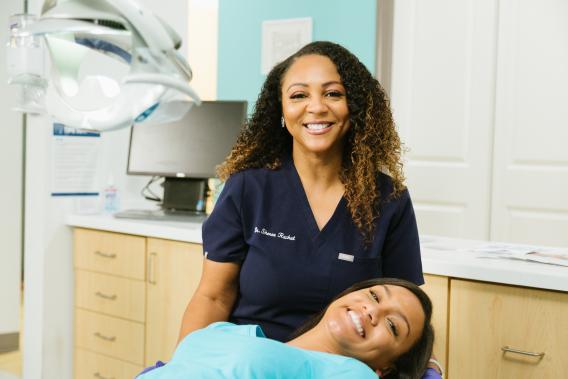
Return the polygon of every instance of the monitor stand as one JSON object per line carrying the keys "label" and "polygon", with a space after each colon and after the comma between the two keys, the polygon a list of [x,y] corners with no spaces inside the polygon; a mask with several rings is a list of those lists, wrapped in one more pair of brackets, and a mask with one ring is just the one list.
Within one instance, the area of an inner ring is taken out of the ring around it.
{"label": "monitor stand", "polygon": [[168,221],[191,222],[202,223],[206,218],[205,207],[208,184],[208,179],[178,178],[165,178],[163,201],[161,205],[161,209],[153,210],[131,209],[122,211],[113,215],[117,218],[147,220]]}

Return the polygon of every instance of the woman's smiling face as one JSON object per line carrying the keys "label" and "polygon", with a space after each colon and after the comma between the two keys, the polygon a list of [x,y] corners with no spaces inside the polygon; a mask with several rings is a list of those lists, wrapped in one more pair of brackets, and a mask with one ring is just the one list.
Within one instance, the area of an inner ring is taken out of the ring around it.
{"label": "woman's smiling face", "polygon": [[386,369],[401,355],[408,351],[421,336],[425,316],[418,298],[407,289],[399,286],[391,285],[379,285],[350,293],[334,301],[329,307],[320,323],[333,342],[333,346],[337,349],[334,353],[352,357],[362,361],[374,369]]}
{"label": "woman's smiling face", "polygon": [[319,55],[306,55],[297,58],[284,75],[281,88],[283,117],[287,128],[293,138],[293,148],[295,152],[319,154],[336,153],[341,153],[343,138],[349,129],[349,112],[347,102],[347,94],[335,65],[329,58]]}

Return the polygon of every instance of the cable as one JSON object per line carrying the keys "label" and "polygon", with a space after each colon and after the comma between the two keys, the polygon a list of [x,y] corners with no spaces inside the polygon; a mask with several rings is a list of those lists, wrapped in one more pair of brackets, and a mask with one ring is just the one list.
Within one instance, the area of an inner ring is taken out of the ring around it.
{"label": "cable", "polygon": [[151,185],[158,180],[162,178],[163,177],[157,176],[153,176],[141,190],[141,194],[145,199],[158,202],[162,202],[162,198],[161,198],[150,189],[150,185]]}

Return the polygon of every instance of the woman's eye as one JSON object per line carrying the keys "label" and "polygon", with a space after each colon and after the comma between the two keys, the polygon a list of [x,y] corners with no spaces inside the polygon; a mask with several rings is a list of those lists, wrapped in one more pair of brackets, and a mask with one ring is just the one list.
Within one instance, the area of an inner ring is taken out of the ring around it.
{"label": "woman's eye", "polygon": [[375,300],[378,304],[380,300],[376,293],[372,290],[370,290],[370,293],[374,300]]}
{"label": "woman's eye", "polygon": [[398,336],[398,331],[396,326],[391,320],[387,319],[387,321],[388,325],[392,332],[397,338]]}
{"label": "woman's eye", "polygon": [[331,91],[325,94],[330,97],[342,97],[343,95],[344,94],[338,91]]}
{"label": "woman's eye", "polygon": [[300,99],[305,97],[305,94],[301,93],[295,93],[290,96],[290,99]]}

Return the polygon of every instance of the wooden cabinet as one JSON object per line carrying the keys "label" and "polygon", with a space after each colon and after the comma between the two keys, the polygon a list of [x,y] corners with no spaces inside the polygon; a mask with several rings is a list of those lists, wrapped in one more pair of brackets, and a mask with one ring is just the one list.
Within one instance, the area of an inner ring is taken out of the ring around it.
{"label": "wooden cabinet", "polygon": [[100,378],[131,379],[146,366],[153,364],[158,360],[169,361],[176,344],[182,316],[188,301],[195,290],[201,276],[202,260],[202,250],[201,245],[148,238],[86,229],[76,228],[74,237],[75,281],[75,379]]}
{"label": "wooden cabinet", "polygon": [[449,277],[430,275],[424,275],[425,283],[422,288],[429,296],[433,305],[432,324],[434,329],[435,335],[434,354],[444,369],[447,373],[447,339],[448,315]]}
{"label": "wooden cabinet", "polygon": [[[100,378],[131,379],[145,367],[154,364],[157,360],[168,361],[176,345],[182,316],[188,301],[196,289],[201,275],[203,255],[201,245],[77,228],[75,234],[76,308],[75,315],[75,379]],[[436,337],[434,352],[451,379],[486,378],[563,378],[568,369],[568,293],[476,282],[434,275],[426,275],[424,289],[430,297],[434,306],[432,320]],[[535,353],[530,356],[521,352]]]}
{"label": "wooden cabinet", "polygon": [[[476,378],[565,378],[568,368],[568,294],[565,293],[459,280],[451,280],[449,339],[449,377],[463,379]],[[507,348],[521,351],[502,351]]]}
{"label": "wooden cabinet", "polygon": [[164,361],[169,360],[177,343],[183,313],[191,296],[195,292],[201,276],[202,264],[202,249],[201,245],[176,242],[149,238],[147,247],[148,255],[147,307],[146,324],[146,365],[152,365],[158,360]]}

